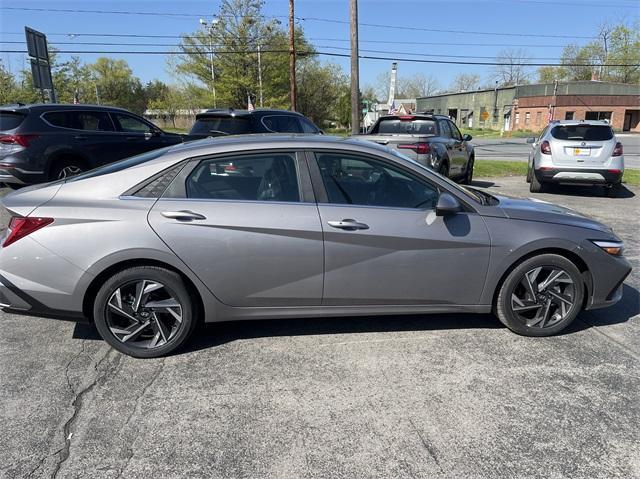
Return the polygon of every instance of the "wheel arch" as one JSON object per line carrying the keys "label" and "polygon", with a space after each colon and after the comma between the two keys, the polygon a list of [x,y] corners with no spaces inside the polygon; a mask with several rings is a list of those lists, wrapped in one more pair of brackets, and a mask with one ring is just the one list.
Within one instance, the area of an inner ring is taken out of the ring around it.
{"label": "wheel arch", "polygon": [[61,149],[63,150],[58,150],[50,154],[46,167],[46,175],[48,179],[50,179],[51,173],[56,165],[66,160],[71,159],[78,161],[88,169],[91,167],[91,163],[88,157],[84,154],[75,150],[67,149]]}
{"label": "wheel arch", "polygon": [[543,247],[541,248],[532,250],[520,256],[507,267],[502,273],[494,288],[491,299],[491,306],[495,309],[497,299],[501,288],[509,274],[519,265],[525,261],[533,257],[545,254],[555,254],[563,257],[574,263],[582,275],[584,291],[582,309],[588,304],[588,300],[592,294],[593,288],[593,281],[592,276],[587,264],[579,255],[572,251],[561,247]]}
{"label": "wheel arch", "polygon": [[196,315],[198,322],[204,322],[206,313],[202,292],[190,277],[178,268],[166,262],[156,259],[142,258],[136,259],[127,259],[116,262],[106,267],[92,279],[85,290],[82,302],[82,310],[83,314],[89,321],[93,322],[93,300],[100,288],[108,278],[119,272],[133,267],[150,266],[160,267],[179,274],[183,280],[193,296],[196,309]]}

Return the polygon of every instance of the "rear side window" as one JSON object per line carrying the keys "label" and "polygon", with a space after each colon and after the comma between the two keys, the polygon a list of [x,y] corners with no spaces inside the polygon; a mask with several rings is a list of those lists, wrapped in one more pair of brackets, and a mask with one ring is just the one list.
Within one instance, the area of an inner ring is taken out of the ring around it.
{"label": "rear side window", "polygon": [[0,111],[0,131],[12,130],[16,128],[21,124],[25,117],[26,116],[20,113],[12,112]]}
{"label": "rear side window", "polygon": [[550,131],[553,138],[561,140],[578,141],[605,141],[613,139],[613,132],[610,126],[598,125],[580,124],[582,125],[560,125],[555,127]]}
{"label": "rear side window", "polygon": [[186,180],[186,190],[188,198],[241,200],[252,201],[275,201],[300,202],[300,196],[295,157],[292,153],[274,153],[267,154],[235,156],[224,159],[208,160],[202,161],[193,171]]}
{"label": "rear side window", "polygon": [[379,123],[376,131],[371,133],[388,134],[411,134],[432,135],[436,135],[436,124],[434,120],[421,119],[405,120],[394,118],[382,119]]}
{"label": "rear side window", "polygon": [[114,131],[113,124],[108,114],[104,112],[78,111],[57,111],[45,113],[43,117],[47,122],[54,126],[59,127],[87,131]]}
{"label": "rear side window", "polygon": [[190,131],[190,134],[195,135],[203,135],[212,136],[227,135],[246,134],[250,133],[250,123],[248,118],[234,117],[208,117],[206,118],[198,118]]}
{"label": "rear side window", "polygon": [[303,133],[297,117],[292,115],[270,115],[262,118],[262,122],[266,129],[271,132],[282,133]]}

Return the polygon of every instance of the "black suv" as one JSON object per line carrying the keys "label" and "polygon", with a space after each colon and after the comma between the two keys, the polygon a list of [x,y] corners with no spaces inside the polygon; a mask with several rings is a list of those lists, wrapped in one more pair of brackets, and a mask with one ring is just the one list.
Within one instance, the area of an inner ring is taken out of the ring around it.
{"label": "black suv", "polygon": [[60,179],[137,154],[183,142],[183,136],[165,132],[146,120],[124,109],[103,106],[63,104],[0,105],[0,181],[13,188],[25,185]]}
{"label": "black suv", "polygon": [[188,135],[189,140],[226,135],[265,133],[285,133],[320,134],[323,132],[318,127],[300,113],[283,110],[271,110],[263,109],[250,111],[246,110],[222,109],[212,109],[196,115],[196,120]]}

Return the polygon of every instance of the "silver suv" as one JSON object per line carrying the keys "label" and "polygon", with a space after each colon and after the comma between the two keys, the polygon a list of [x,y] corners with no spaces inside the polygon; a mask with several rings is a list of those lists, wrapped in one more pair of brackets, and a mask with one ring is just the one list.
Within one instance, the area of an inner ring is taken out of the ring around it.
{"label": "silver suv", "polygon": [[573,121],[552,121],[542,132],[539,138],[530,138],[526,141],[532,144],[532,150],[529,156],[527,179],[531,192],[542,192],[549,183],[562,183],[601,184],[607,187],[608,196],[617,197],[624,171],[623,145],[617,140],[609,123],[605,121],[596,121],[572,120]]}

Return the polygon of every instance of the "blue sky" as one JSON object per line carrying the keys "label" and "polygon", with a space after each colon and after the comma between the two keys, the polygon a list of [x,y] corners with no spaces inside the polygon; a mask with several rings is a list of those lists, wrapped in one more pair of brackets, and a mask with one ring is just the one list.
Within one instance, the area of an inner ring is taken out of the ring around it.
{"label": "blue sky", "polygon": [[[632,0],[426,0],[421,1],[381,0],[359,0],[361,55],[409,57],[413,54],[446,55],[463,55],[482,61],[482,57],[493,58],[501,49],[520,45],[533,58],[557,59],[566,43],[584,44],[590,40],[583,38],[558,38],[554,36],[581,37],[595,35],[599,24],[605,20],[613,22],[629,21],[640,16],[640,1]],[[3,43],[24,40],[23,27],[27,25],[48,34],[50,43],[79,42],[177,43],[179,39],[69,37],[55,33],[110,33],[158,35],[178,35],[191,32],[198,28],[198,16],[204,14],[212,17],[218,10],[220,0],[114,0],[99,2],[58,0],[0,0],[0,40],[0,49],[22,49],[24,45]],[[349,17],[348,0],[296,0],[296,16],[308,19],[300,20],[306,36],[322,51],[347,53],[349,33],[347,24],[314,20],[307,17],[346,21]],[[484,81],[490,74],[490,67],[399,62],[399,77],[419,72],[435,76],[442,87],[446,87],[457,74],[463,72],[480,74]],[[157,78],[171,82],[164,55],[114,55],[109,56],[125,59],[144,82]],[[189,17],[23,11],[6,9],[7,7],[65,9],[116,10],[134,12],[178,13],[195,15]],[[390,69],[390,61],[361,59],[361,85],[374,84],[378,74]],[[289,0],[266,0],[264,15],[281,16],[285,26]],[[26,66],[26,56],[19,54],[0,53],[3,63],[15,71]],[[58,45],[58,49],[151,49],[166,50],[172,47],[90,46]],[[437,33],[408,29],[413,27],[433,29],[500,33],[504,35],[492,35],[465,33]],[[322,58],[339,64],[348,72],[348,58]],[[454,45],[405,44],[399,42],[440,42]],[[80,56],[84,61],[91,62],[101,55],[85,54]],[[387,25],[387,28],[366,26],[366,23]],[[365,50],[378,50],[398,53],[365,52]],[[527,36],[508,36],[513,33]]]}

